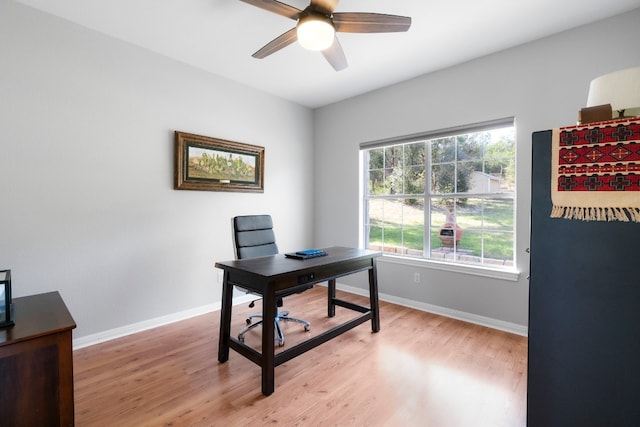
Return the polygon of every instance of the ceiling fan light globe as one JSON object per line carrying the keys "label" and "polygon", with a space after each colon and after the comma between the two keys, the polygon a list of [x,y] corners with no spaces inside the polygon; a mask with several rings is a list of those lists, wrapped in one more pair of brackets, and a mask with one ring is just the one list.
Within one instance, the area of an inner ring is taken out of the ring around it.
{"label": "ceiling fan light globe", "polygon": [[301,46],[309,50],[320,51],[327,49],[332,45],[335,37],[335,30],[331,22],[327,19],[310,16],[299,20],[297,27],[297,39]]}

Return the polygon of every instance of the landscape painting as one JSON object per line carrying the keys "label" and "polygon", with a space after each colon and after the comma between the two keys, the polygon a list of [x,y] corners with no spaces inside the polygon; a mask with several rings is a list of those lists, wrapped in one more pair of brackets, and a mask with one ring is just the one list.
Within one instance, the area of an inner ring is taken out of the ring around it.
{"label": "landscape painting", "polygon": [[264,192],[263,180],[264,172],[264,148],[258,146],[175,131],[175,164],[174,189],[184,190],[234,191],[255,192]]}

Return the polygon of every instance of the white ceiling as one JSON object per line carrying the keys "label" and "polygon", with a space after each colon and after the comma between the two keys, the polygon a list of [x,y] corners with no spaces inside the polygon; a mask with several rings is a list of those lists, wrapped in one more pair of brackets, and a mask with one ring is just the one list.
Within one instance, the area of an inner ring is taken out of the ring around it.
{"label": "white ceiling", "polygon": [[[342,0],[335,12],[370,12],[412,16],[412,26],[407,33],[375,34],[337,34],[350,64],[347,69],[336,73],[319,52],[306,51],[296,43],[264,59],[254,59],[250,55],[275,37],[296,26],[294,21],[237,0],[16,0],[22,3],[210,72],[312,108],[325,105],[420,75],[640,7],[640,0],[460,0],[456,1],[396,0]],[[308,4],[308,0],[282,0],[288,4],[303,10]]]}

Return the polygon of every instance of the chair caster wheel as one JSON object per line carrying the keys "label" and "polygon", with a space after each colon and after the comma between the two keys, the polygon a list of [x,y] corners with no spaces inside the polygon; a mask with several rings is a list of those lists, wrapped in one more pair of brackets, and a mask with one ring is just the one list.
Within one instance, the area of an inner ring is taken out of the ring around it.
{"label": "chair caster wheel", "polygon": [[238,335],[238,340],[242,343],[244,343],[245,339],[244,340],[244,335]]}
{"label": "chair caster wheel", "polygon": [[310,330],[310,326],[306,326],[305,324],[304,328],[305,332],[311,331]]}
{"label": "chair caster wheel", "polygon": [[247,325],[251,325],[252,322],[250,318],[247,318],[245,321]]}
{"label": "chair caster wheel", "polygon": [[284,340],[278,340],[278,344],[280,347],[284,346]]}

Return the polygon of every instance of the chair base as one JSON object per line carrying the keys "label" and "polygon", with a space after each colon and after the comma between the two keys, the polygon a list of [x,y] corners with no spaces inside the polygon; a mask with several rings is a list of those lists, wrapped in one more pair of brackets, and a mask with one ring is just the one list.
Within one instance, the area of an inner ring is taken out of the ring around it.
{"label": "chair base", "polygon": [[[276,336],[277,336],[279,346],[284,346],[284,336],[280,326],[280,322],[295,322],[304,325],[304,330],[309,332],[311,324],[308,321],[301,319],[289,317],[289,311],[279,311],[274,320]],[[263,320],[262,319],[262,315],[256,314],[249,316],[246,320],[248,326],[241,330],[238,335],[238,339],[240,342],[244,342],[244,335],[250,330],[262,324]],[[251,322],[256,318],[260,318],[260,320],[254,323]]]}

